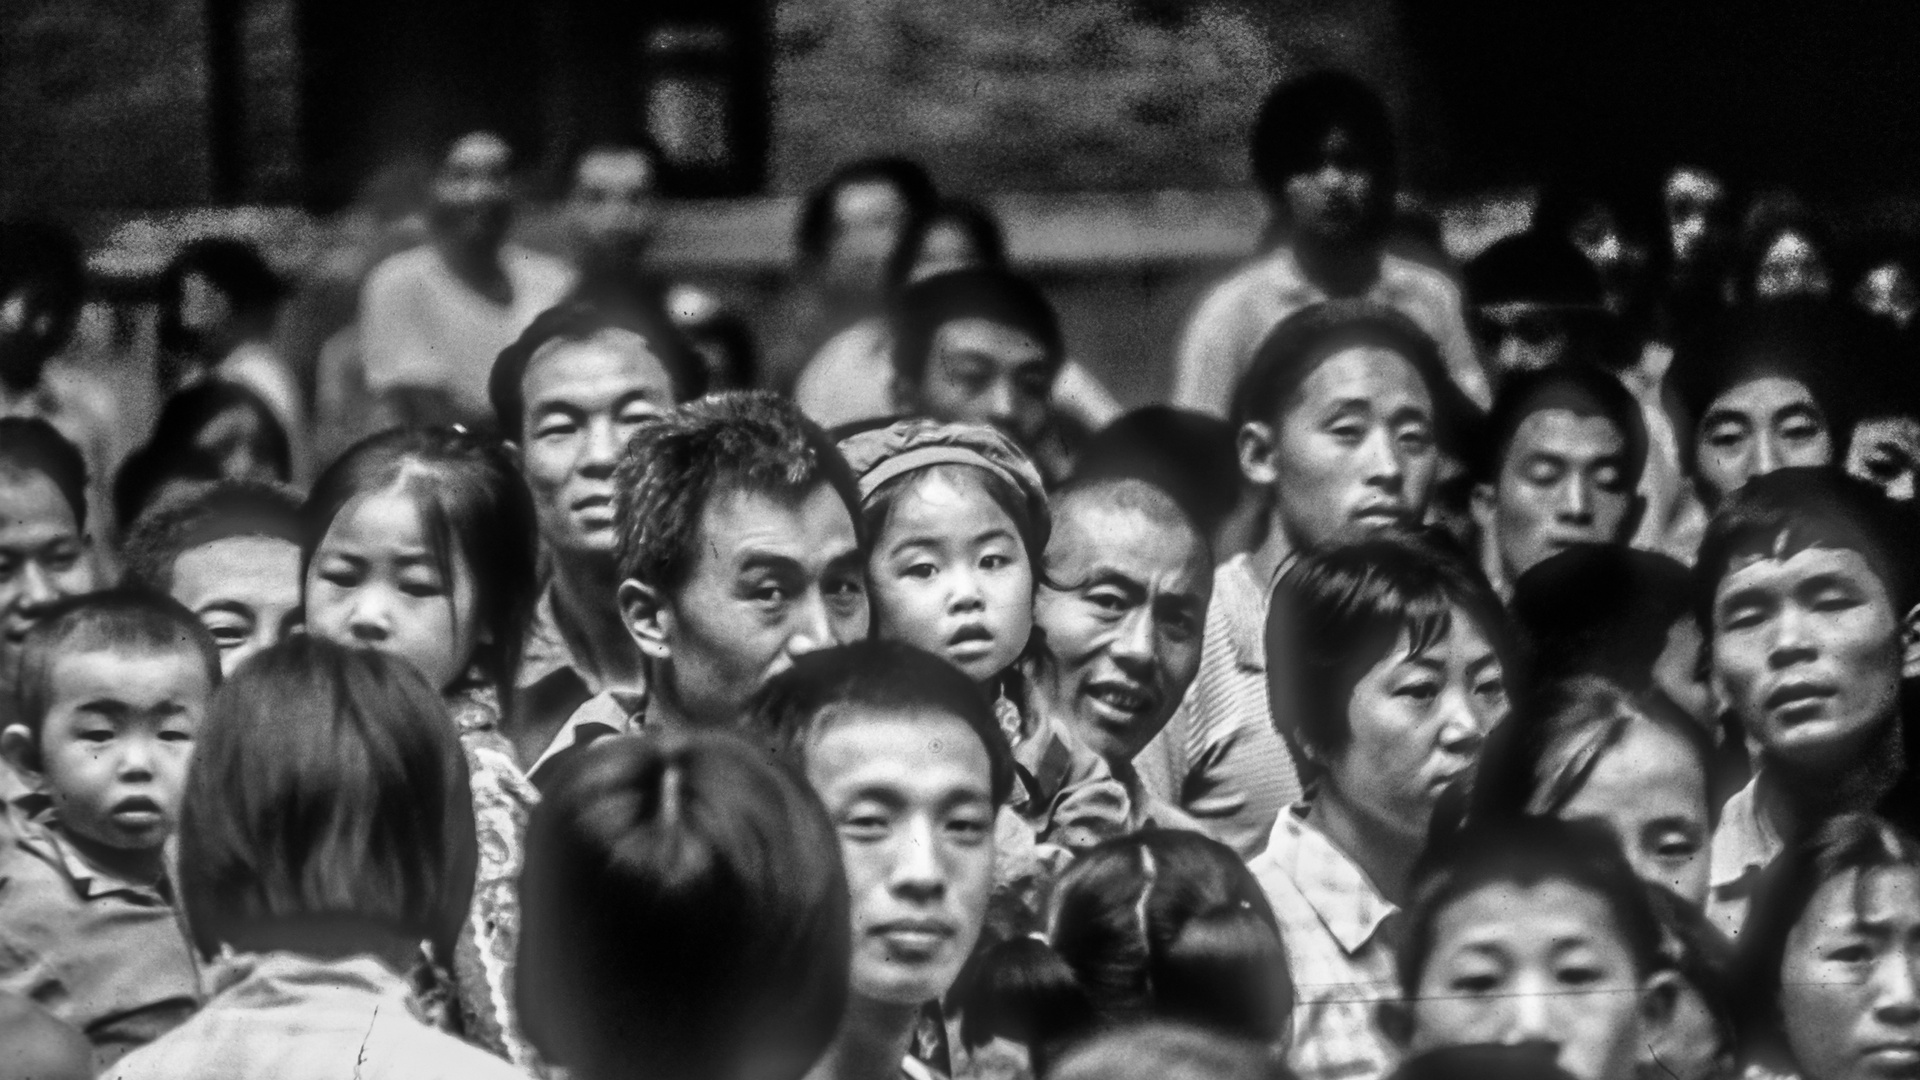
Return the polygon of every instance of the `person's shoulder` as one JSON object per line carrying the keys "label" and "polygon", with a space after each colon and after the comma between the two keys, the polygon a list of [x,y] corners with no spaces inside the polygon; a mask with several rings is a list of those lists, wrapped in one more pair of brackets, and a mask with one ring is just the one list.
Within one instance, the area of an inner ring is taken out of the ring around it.
{"label": "person's shoulder", "polygon": [[13,993],[0,992],[0,1047],[5,1047],[5,1064],[10,1071],[3,1075],[31,1077],[41,1080],[82,1080],[93,1075],[90,1045],[79,1031],[62,1022],[27,998]]}
{"label": "person's shoulder", "polygon": [[1430,264],[1389,251],[1383,254],[1381,274],[1383,281],[1400,290],[1424,295],[1433,299],[1458,304],[1462,296],[1460,287],[1453,277],[1441,269]]}
{"label": "person's shoulder", "polygon": [[575,267],[566,260],[518,243],[509,243],[501,249],[501,264],[516,278],[534,288],[561,293],[570,290],[577,275]]}
{"label": "person's shoulder", "polygon": [[1242,262],[1208,289],[1199,307],[1200,315],[1213,314],[1242,305],[1257,297],[1264,297],[1278,290],[1285,290],[1300,280],[1289,251],[1282,247],[1258,254]]}
{"label": "person's shoulder", "polygon": [[435,272],[438,257],[430,244],[422,243],[393,253],[376,263],[368,273],[362,287],[363,296],[379,295],[423,280]]}

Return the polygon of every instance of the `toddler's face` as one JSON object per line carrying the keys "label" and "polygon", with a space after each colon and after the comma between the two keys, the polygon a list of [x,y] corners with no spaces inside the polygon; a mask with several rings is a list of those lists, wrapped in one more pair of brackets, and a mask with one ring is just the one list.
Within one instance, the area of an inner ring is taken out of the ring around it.
{"label": "toddler's face", "polygon": [[42,725],[39,750],[40,780],[54,803],[65,831],[81,844],[122,851],[158,850],[174,829],[193,741],[213,688],[200,656],[181,648],[166,652],[90,651],[60,657],[51,665],[49,709]]}
{"label": "toddler's face", "polygon": [[929,473],[900,494],[870,559],[869,575],[881,637],[911,644],[947,659],[980,683],[993,678],[1010,666],[1027,645],[1033,622],[1034,580],[1032,568],[1015,523],[989,496],[983,485],[954,470]]}

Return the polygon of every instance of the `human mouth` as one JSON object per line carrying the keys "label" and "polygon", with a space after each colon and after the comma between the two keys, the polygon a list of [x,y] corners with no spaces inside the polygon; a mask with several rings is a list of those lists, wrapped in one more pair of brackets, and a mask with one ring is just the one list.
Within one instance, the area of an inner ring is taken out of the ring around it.
{"label": "human mouth", "polygon": [[1405,520],[1405,513],[1402,508],[1389,504],[1374,504],[1357,509],[1353,515],[1353,520],[1368,527],[1381,528],[1399,525]]}
{"label": "human mouth", "polygon": [[1861,1056],[1876,1070],[1909,1077],[1920,1070],[1920,1043],[1901,1042],[1878,1044],[1867,1047]]}
{"label": "human mouth", "polygon": [[947,649],[951,655],[972,657],[982,655],[991,650],[994,640],[991,631],[981,624],[968,624],[959,628],[948,638]]}
{"label": "human mouth", "polygon": [[1127,683],[1104,681],[1090,684],[1084,689],[1084,694],[1106,718],[1122,723],[1132,723],[1142,716],[1148,714],[1157,703],[1157,697],[1148,690]]}
{"label": "human mouth", "polygon": [[1803,681],[1797,681],[1780,685],[1767,695],[1763,703],[1768,712],[1780,715],[1787,720],[1811,718],[1824,710],[1827,702],[1837,694],[1837,689],[1829,685]]}
{"label": "human mouth", "polygon": [[896,958],[908,960],[928,959],[937,954],[957,936],[958,930],[953,924],[940,919],[901,919],[875,925],[868,933],[884,941]]}
{"label": "human mouth", "polygon": [[158,804],[148,798],[135,796],[124,799],[114,804],[110,811],[111,818],[118,825],[124,828],[143,831],[152,829],[162,824],[164,817]]}

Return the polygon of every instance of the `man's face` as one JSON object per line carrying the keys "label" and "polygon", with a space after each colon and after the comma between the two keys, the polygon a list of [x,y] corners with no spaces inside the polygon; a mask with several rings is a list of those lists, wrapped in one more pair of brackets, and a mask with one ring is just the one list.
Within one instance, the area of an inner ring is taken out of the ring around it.
{"label": "man's face", "polygon": [[1352,243],[1364,237],[1373,228],[1373,208],[1377,179],[1362,159],[1350,134],[1337,128],[1324,137],[1315,167],[1286,178],[1283,192],[1293,228],[1298,235],[1325,242]]}
{"label": "man's face", "polygon": [[482,132],[462,137],[449,150],[431,186],[433,224],[441,234],[461,244],[495,250],[504,242],[510,218],[509,148],[498,136]]}
{"label": "man's face", "polygon": [[1024,445],[1032,445],[1045,425],[1047,405],[1058,366],[1035,337],[1021,330],[979,318],[961,318],[940,326],[932,337],[922,381],[916,396],[919,409],[939,422],[982,423],[996,425]]}
{"label": "man's face", "polygon": [[1705,411],[1695,434],[1695,482],[1710,508],[1755,477],[1784,468],[1832,464],[1835,442],[1825,414],[1804,382],[1778,375],[1764,375],[1736,385],[1718,396]]}
{"label": "man's face", "polygon": [[1054,661],[1039,688],[1056,715],[1065,718],[1082,741],[1109,762],[1129,762],[1167,723],[1198,671],[1211,579],[1206,546],[1189,525],[1139,509],[1107,504],[1094,492],[1070,499],[1061,509],[1047,551],[1047,572],[1036,603],[1035,619]]}
{"label": "man's face", "polygon": [[553,342],[535,354],[522,376],[522,470],[535,500],[541,537],[551,552],[607,556],[615,549],[613,473],[626,443],[639,424],[676,404],[672,378],[645,338],[626,330],[610,329],[584,340]]}
{"label": "man's face", "polygon": [[904,197],[888,182],[876,180],[855,182],[842,187],[833,200],[833,228],[824,271],[828,285],[854,299],[874,297],[883,289],[886,266],[908,223],[909,208]]}
{"label": "man's face", "polygon": [[1721,702],[1739,718],[1769,760],[1807,776],[1831,778],[1852,767],[1881,742],[1897,714],[1903,658],[1902,622],[1883,583],[1861,554],[1850,549],[1811,547],[1792,553],[1754,556],[1733,564],[1714,590],[1711,672]]}
{"label": "man's face", "polygon": [[182,552],[174,562],[171,596],[194,613],[219,647],[223,674],[230,675],[243,661],[285,638],[299,622],[301,601],[300,550],[292,541],[266,536],[234,536],[213,541]]}
{"label": "man's face", "polygon": [[654,166],[647,154],[636,149],[604,148],[585,153],[577,164],[568,200],[568,212],[580,243],[590,251],[622,262],[638,257],[645,248],[657,220],[654,193],[656,182]]}
{"label": "man's face", "polygon": [[1673,259],[1676,266],[1686,267],[1706,257],[1725,244],[1724,222],[1727,194],[1723,185],[1711,175],[1695,169],[1680,169],[1670,176],[1664,191],[1664,204]]}
{"label": "man's face", "polygon": [[89,542],[78,530],[71,507],[51,480],[41,474],[0,474],[0,615],[5,617],[0,626],[0,667],[10,674],[22,640],[53,604],[65,598],[94,590],[98,575]]}
{"label": "man's face", "polygon": [[88,651],[58,657],[50,670],[49,708],[41,727],[38,774],[59,813],[63,828],[81,844],[122,851],[158,849],[172,832],[177,815],[192,744],[213,688],[199,655],[185,648],[159,652]]}
{"label": "man's face", "polygon": [[1494,492],[1492,523],[1503,572],[1509,582],[1553,554],[1579,544],[1624,544],[1634,526],[1636,498],[1629,471],[1626,437],[1611,419],[1566,408],[1541,408],[1521,420],[1503,457]]}
{"label": "man's face", "polygon": [[689,580],[653,614],[640,598],[638,582],[623,583],[619,598],[629,626],[645,652],[656,631],[667,663],[661,690],[672,695],[676,706],[692,721],[716,726],[732,723],[745,701],[762,683],[808,652],[866,638],[870,626],[864,557],[858,545],[853,520],[843,500],[824,483],[796,499],[781,499],[761,492],[738,489],[716,493],[702,512],[698,550]]}
{"label": "man's face", "polygon": [[1567,237],[1598,270],[1602,280],[1608,309],[1617,315],[1625,312],[1641,286],[1650,258],[1644,243],[1622,228],[1619,216],[1605,204],[1593,203],[1573,220]]}
{"label": "man's face", "polygon": [[1920,418],[1905,416],[1891,416],[1863,420],[1856,424],[1849,443],[1846,470],[1849,474],[1875,484],[1891,499],[1898,502],[1913,502],[1920,491]]}
{"label": "man's face", "polygon": [[853,994],[867,1000],[914,1007],[945,996],[980,935],[993,880],[995,818],[989,756],[979,737],[964,721],[947,713],[922,711],[896,715],[852,708],[827,717],[807,753],[807,775],[838,831],[851,901]]}
{"label": "man's face", "polygon": [[1515,302],[1480,305],[1473,309],[1471,325],[1480,351],[1492,379],[1497,382],[1518,373],[1542,370],[1567,362],[1572,350],[1572,335],[1567,325],[1564,307],[1515,300]]}
{"label": "man's face", "polygon": [[1355,346],[1325,359],[1308,375],[1282,409],[1276,431],[1263,424],[1248,424],[1241,434],[1242,471],[1250,481],[1272,490],[1278,523],[1295,549],[1352,542],[1384,529],[1419,525],[1425,513],[1439,463],[1432,398],[1413,366],[1398,354],[1373,346]]}

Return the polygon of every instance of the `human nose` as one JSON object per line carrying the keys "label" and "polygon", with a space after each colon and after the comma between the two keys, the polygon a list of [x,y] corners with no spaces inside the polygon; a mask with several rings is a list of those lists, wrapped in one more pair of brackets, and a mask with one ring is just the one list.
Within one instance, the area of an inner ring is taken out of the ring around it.
{"label": "human nose", "polygon": [[1774,637],[1770,654],[1770,659],[1775,667],[1785,667],[1797,661],[1810,658],[1814,651],[1812,645],[1813,639],[1804,614],[1796,604],[1790,602],[1782,605],[1774,621]]}
{"label": "human nose", "polygon": [[938,847],[938,827],[931,818],[923,815],[914,815],[900,834],[892,873],[888,882],[895,895],[921,902],[935,902],[944,894],[945,882],[944,867]]}
{"label": "human nose", "polygon": [[1555,994],[1551,988],[1541,985],[1539,979],[1522,977],[1509,1004],[1503,1042],[1509,1045],[1536,1043],[1558,1044],[1559,1027],[1555,1004]]}
{"label": "human nose", "polygon": [[1560,509],[1560,515],[1562,519],[1571,523],[1585,524],[1592,521],[1593,495],[1588,480],[1576,475],[1568,478],[1563,488]]}
{"label": "human nose", "polygon": [[1770,433],[1763,433],[1756,441],[1751,458],[1752,470],[1746,479],[1767,474],[1779,468],[1782,452],[1777,439]]}
{"label": "human nose", "polygon": [[817,588],[810,591],[795,612],[785,650],[789,658],[796,658],[837,644],[833,622],[822,592]]}
{"label": "human nose", "polygon": [[150,779],[152,775],[152,755],[149,738],[139,735],[118,739],[118,758],[115,771],[118,779],[125,781],[136,781]]}
{"label": "human nose", "polygon": [[1375,430],[1369,437],[1363,447],[1364,465],[1368,482],[1376,486],[1395,491],[1399,489],[1404,477],[1404,463],[1389,431],[1383,426]]}
{"label": "human nose", "polygon": [[360,589],[354,595],[348,615],[348,632],[355,642],[366,645],[382,643],[391,636],[392,628],[391,606],[380,589]]}
{"label": "human nose", "polygon": [[1439,732],[1440,746],[1447,751],[1462,756],[1470,756],[1478,750],[1484,735],[1482,718],[1472,705],[1464,688],[1451,688],[1440,697],[1439,706],[1441,711]]}
{"label": "human nose", "polygon": [[603,479],[611,476],[624,446],[611,417],[600,417],[590,424],[579,464],[579,471],[584,475],[597,479]]}
{"label": "human nose", "polygon": [[22,567],[17,606],[25,611],[37,611],[50,605],[61,597],[60,591],[55,585],[52,575],[37,560],[27,559]]}
{"label": "human nose", "polygon": [[1144,604],[1123,618],[1109,646],[1109,654],[1124,669],[1131,669],[1130,674],[1141,674],[1143,669],[1151,666],[1155,653],[1155,635],[1151,613]]}
{"label": "human nose", "polygon": [[986,418],[1003,424],[1014,417],[1016,396],[1011,380],[1006,378],[995,378],[985,393],[982,403]]}
{"label": "human nose", "polygon": [[1920,981],[1916,977],[1916,962],[1920,960],[1910,949],[1895,949],[1876,966],[1873,975],[1873,1013],[1876,1020],[1887,1025],[1909,1027],[1920,1023]]}
{"label": "human nose", "polygon": [[975,611],[984,607],[982,583],[977,568],[970,564],[963,564],[952,567],[945,576],[949,588],[948,601],[948,610],[954,613]]}

